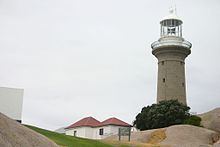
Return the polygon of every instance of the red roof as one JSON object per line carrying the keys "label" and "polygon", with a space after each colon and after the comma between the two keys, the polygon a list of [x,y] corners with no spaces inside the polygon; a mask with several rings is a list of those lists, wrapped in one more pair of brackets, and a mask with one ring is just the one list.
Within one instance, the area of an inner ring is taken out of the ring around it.
{"label": "red roof", "polygon": [[109,125],[113,125],[122,126],[130,127],[131,125],[123,121],[113,117],[114,118],[110,118],[102,122],[101,121],[101,126]]}
{"label": "red roof", "polygon": [[67,129],[78,127],[86,126],[89,127],[99,127],[109,125],[123,126],[127,127],[131,127],[131,125],[125,122],[113,117],[114,118],[110,118],[102,122],[100,122],[94,118],[92,117],[88,117],[84,118],[71,125],[66,128]]}
{"label": "red roof", "polygon": [[66,128],[66,129],[78,127],[84,126],[95,127],[100,125],[101,123],[99,121],[92,117],[88,117],[84,118],[71,125]]}

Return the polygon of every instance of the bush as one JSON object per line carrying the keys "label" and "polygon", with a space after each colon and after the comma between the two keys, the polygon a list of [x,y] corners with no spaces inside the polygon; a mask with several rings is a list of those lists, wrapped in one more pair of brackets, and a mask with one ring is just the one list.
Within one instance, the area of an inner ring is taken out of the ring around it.
{"label": "bush", "polygon": [[167,127],[171,125],[179,124],[183,124],[186,119],[189,118],[190,114],[189,113],[190,108],[183,104],[178,102],[177,100],[169,100],[165,101],[161,101],[157,104],[153,104],[150,106],[149,106],[142,108],[142,112],[137,115],[135,120],[134,122],[134,126],[139,129],[142,130],[153,129],[158,128]]}
{"label": "bush", "polygon": [[200,125],[201,121],[201,118],[195,115],[192,115],[190,116],[184,120],[184,124],[187,124],[197,126],[202,126]]}

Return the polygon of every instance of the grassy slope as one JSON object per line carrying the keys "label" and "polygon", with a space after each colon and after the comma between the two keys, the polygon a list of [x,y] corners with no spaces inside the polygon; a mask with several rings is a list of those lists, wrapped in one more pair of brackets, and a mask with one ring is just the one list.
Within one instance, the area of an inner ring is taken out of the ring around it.
{"label": "grassy slope", "polygon": [[38,128],[33,126],[25,125],[27,127],[47,137],[52,140],[57,144],[61,146],[70,147],[112,147],[112,146],[101,142],[96,140],[84,139],[70,136],[62,134],[57,133],[50,131]]}

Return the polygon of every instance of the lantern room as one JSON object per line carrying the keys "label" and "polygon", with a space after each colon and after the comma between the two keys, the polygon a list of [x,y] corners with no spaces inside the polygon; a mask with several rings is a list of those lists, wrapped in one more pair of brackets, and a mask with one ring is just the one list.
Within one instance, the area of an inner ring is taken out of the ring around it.
{"label": "lantern room", "polygon": [[178,37],[182,37],[182,23],[183,23],[181,19],[176,15],[176,10],[172,8],[171,7],[170,14],[168,16],[164,17],[160,23],[161,27],[161,33],[160,31],[161,37],[175,36]]}

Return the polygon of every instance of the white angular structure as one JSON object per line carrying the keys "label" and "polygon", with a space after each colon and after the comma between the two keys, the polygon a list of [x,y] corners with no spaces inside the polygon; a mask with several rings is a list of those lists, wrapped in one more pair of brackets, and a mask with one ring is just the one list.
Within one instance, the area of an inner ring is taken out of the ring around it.
{"label": "white angular structure", "polygon": [[23,89],[9,88],[4,87],[0,87],[0,112],[11,118],[20,122],[22,121],[22,110],[23,98],[23,94],[24,90]]}
{"label": "white angular structure", "polygon": [[157,93],[157,102],[164,100],[176,99],[180,102],[186,105],[187,104],[186,99],[186,94],[185,71],[185,59],[191,52],[191,43],[185,40],[182,36],[182,21],[176,14],[175,9],[171,9],[169,15],[165,17],[160,21],[161,31],[159,40],[151,44],[152,49],[152,53],[158,60],[158,70]]}
{"label": "white angular structure", "polygon": [[114,118],[110,118],[102,122],[99,121],[92,117],[86,117],[65,128],[65,134],[68,135],[84,138],[95,139],[103,139],[112,135],[115,135],[119,133],[119,128],[129,128],[133,127],[129,124],[123,121],[113,117]]}

